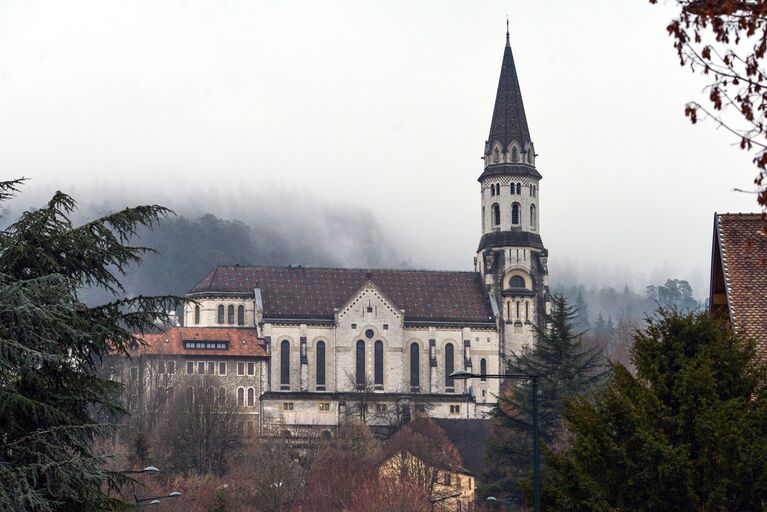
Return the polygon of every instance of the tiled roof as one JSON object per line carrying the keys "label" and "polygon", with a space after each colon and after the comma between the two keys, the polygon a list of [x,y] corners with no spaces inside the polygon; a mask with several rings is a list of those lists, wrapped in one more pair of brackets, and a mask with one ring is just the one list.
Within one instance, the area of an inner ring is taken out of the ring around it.
{"label": "tiled roof", "polygon": [[767,224],[760,214],[719,214],[716,218],[716,234],[724,279],[731,324],[737,332],[754,340],[763,359],[767,359],[767,237],[764,231]]}
{"label": "tiled roof", "polygon": [[405,309],[405,321],[433,321],[479,323],[493,322],[493,313],[480,274],[472,272],[408,270],[352,269],[291,267],[251,267],[227,266],[217,268],[208,274],[191,290],[190,294],[219,294],[253,293],[254,288],[260,288],[263,301],[264,317],[268,319],[333,319],[336,309],[344,305],[369,279],[400,309]]}
{"label": "tiled roof", "polygon": [[491,424],[490,420],[484,419],[465,419],[435,418],[436,423],[441,427],[460,454],[464,467],[471,472],[478,475],[483,472],[485,464],[485,443]]}
{"label": "tiled roof", "polygon": [[[158,333],[145,334],[141,337],[145,343],[130,351],[131,356],[140,355],[196,355],[268,357],[263,341],[257,338],[255,329],[241,328],[213,328],[171,327],[164,332]],[[228,349],[184,348],[184,341],[219,341],[228,342]]]}
{"label": "tiled roof", "polygon": [[514,139],[516,140],[522,150],[526,150],[526,146],[531,140],[522,99],[520,86],[510,44],[507,36],[507,41],[503,56],[502,65],[490,131],[488,138],[486,152],[490,151],[494,142],[499,141],[505,150]]}

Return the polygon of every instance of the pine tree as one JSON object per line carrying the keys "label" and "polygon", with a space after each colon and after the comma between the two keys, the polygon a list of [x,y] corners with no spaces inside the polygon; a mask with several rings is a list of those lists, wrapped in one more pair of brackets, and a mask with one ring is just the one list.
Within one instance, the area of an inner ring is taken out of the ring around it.
{"label": "pine tree", "polygon": [[706,314],[682,314],[661,310],[635,337],[632,360],[636,368],[636,376],[619,364],[613,365],[606,385],[591,396],[581,396],[570,401],[565,412],[566,427],[570,436],[570,444],[565,450],[549,455],[544,482],[544,505],[547,510],[588,511],[642,510],[647,512],[676,511],[763,511],[767,493],[767,370],[757,359],[754,343],[743,341]]}
{"label": "pine tree", "polygon": [[[120,386],[97,376],[97,365],[107,354],[126,354],[129,346],[140,341],[130,333],[143,331],[158,320],[168,319],[166,311],[181,306],[182,300],[175,297],[148,297],[118,298],[94,308],[81,302],[78,291],[85,287],[100,287],[116,295],[121,292],[120,278],[127,265],[139,262],[148,249],[127,244],[140,226],[150,227],[170,211],[158,206],[142,206],[121,211],[76,227],[69,218],[77,206],[71,197],[58,191],[44,207],[23,213],[18,220],[0,232],[0,510],[51,511],[99,511],[126,508],[126,504],[110,497],[109,493],[126,481],[125,476],[109,471],[106,460],[93,452],[93,442],[111,433],[122,411],[114,401]],[[0,182],[0,204],[17,193],[24,180]]]}
{"label": "pine tree", "polygon": [[[603,378],[604,373],[602,356],[600,349],[583,347],[580,338],[583,333],[574,331],[574,325],[578,316],[577,308],[570,306],[562,295],[554,294],[552,298],[552,311],[546,318],[547,330],[538,330],[538,340],[534,347],[513,355],[507,363],[508,373],[539,375],[539,429],[541,442],[554,449],[562,440],[562,415],[565,400],[574,394],[583,392],[598,384]],[[496,434],[489,443],[488,452],[491,470],[487,473],[485,492],[516,493],[518,488],[517,480],[530,468],[532,457],[532,391],[530,382],[515,382],[507,381],[493,413]]]}
{"label": "pine tree", "polygon": [[574,317],[575,321],[574,327],[579,330],[586,331],[590,329],[588,306],[583,296],[583,287],[581,286],[578,291],[575,306],[572,310],[576,313]]}

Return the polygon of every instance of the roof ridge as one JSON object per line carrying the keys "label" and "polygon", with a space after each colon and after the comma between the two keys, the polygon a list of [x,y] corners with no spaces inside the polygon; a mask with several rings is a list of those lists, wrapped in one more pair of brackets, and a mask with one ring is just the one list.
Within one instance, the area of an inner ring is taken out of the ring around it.
{"label": "roof ridge", "polygon": [[[360,272],[420,272],[443,273],[448,273],[479,274],[479,272],[472,270],[445,270],[418,268],[412,269],[384,268],[362,267],[343,267],[292,265],[217,265],[215,271],[216,273],[220,267],[229,269],[233,268],[250,269],[289,269],[312,270],[342,270]],[[215,279],[215,272],[213,276]]]}

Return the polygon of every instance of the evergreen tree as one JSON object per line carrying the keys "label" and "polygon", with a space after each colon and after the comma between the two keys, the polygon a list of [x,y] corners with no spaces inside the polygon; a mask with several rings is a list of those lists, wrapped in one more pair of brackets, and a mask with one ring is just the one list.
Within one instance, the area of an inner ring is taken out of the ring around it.
{"label": "evergreen tree", "polygon": [[577,511],[621,511],[626,510],[659,511],[762,511],[767,497],[767,372],[755,357],[755,344],[742,341],[722,325],[705,314],[682,314],[661,310],[636,336],[631,358],[637,370],[635,376],[619,363],[612,367],[606,386],[591,396],[578,396],[568,403],[565,413],[565,424],[570,436],[570,447],[549,456],[544,482],[544,504],[548,510]]}
{"label": "evergreen tree", "polygon": [[581,331],[586,331],[590,329],[588,306],[583,296],[583,287],[581,286],[578,291],[575,306],[573,310],[575,313],[574,320],[575,318],[575,328]]}
{"label": "evergreen tree", "polygon": [[[73,225],[69,218],[77,205],[72,198],[58,191],[43,208],[23,213],[18,220],[0,232],[0,510],[49,511],[96,511],[122,509],[128,505],[110,497],[109,492],[125,482],[125,477],[108,470],[105,460],[94,453],[93,441],[110,434],[121,411],[113,399],[119,390],[118,384],[97,377],[96,367],[107,354],[127,354],[128,346],[139,341],[130,333],[143,331],[157,320],[167,320],[166,309],[179,307],[182,300],[174,297],[146,297],[120,298],[96,307],[88,307],[79,299],[78,290],[93,285],[117,294],[121,291],[120,278],[127,265],[138,262],[149,249],[127,245],[129,240],[141,226],[150,226],[170,212],[160,206],[143,206],[126,209],[80,226]],[[0,204],[16,194],[24,180],[0,182]]]}
{"label": "evergreen tree", "polygon": [[[513,355],[507,363],[508,373],[539,375],[539,428],[541,442],[551,447],[556,446],[562,439],[562,415],[565,399],[574,394],[582,392],[599,383],[604,374],[601,351],[596,348],[583,348],[580,338],[581,334],[573,329],[579,312],[562,295],[554,294],[552,298],[552,311],[546,318],[548,329],[538,331],[538,340],[534,347]],[[486,476],[489,483],[484,490],[488,493],[516,493],[518,478],[531,467],[532,455],[532,394],[531,381],[505,383],[498,404],[493,411],[495,434],[489,442],[488,455],[491,469]]]}

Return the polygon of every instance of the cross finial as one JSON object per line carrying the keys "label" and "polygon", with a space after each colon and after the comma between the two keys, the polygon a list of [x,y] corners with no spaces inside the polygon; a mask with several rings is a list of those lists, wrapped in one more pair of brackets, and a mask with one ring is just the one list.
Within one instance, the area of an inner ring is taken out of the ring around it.
{"label": "cross finial", "polygon": [[506,32],[506,36],[507,44],[509,44],[509,35],[510,37],[509,30],[509,19],[507,14],[506,24],[507,28]]}

